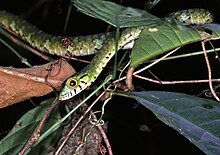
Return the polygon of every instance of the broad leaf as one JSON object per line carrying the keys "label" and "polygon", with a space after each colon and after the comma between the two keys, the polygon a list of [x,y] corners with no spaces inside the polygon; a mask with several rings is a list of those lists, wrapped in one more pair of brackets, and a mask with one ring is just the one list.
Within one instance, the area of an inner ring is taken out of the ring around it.
{"label": "broad leaf", "polygon": [[[48,107],[54,99],[49,99],[41,104],[40,106],[33,109],[28,112],[19,120],[18,121],[14,127],[10,132],[4,139],[0,141],[0,154],[8,154],[13,155],[18,154],[18,153],[25,144],[30,137],[34,131],[37,125],[40,121],[43,115],[46,111]],[[39,154],[44,155],[42,154],[47,154],[48,148],[50,146],[56,142],[57,136],[61,135],[60,134],[60,131],[56,131],[56,134],[52,134],[34,148],[35,154]],[[54,124],[54,123],[58,121],[60,117],[59,113],[56,109],[55,111],[54,109],[53,114],[51,114],[47,121],[44,125],[43,131],[44,131]]]}
{"label": "broad leaf", "polygon": [[157,26],[161,22],[160,18],[157,17],[143,10],[138,9],[130,7],[125,7],[121,5],[109,1],[97,0],[73,0],[73,3],[76,8],[80,11],[85,14],[104,21],[116,27],[124,28],[125,27],[146,26],[146,27]]}
{"label": "broad leaf", "polygon": [[[194,42],[200,41],[207,38],[211,38],[211,35],[203,31],[199,31],[198,29],[194,28],[177,27],[177,25],[174,25],[168,22],[163,23],[165,24],[159,26],[156,28],[145,28],[142,32],[139,38],[136,42],[134,47],[132,51],[131,57],[132,61],[130,67],[135,68],[139,65],[143,63],[148,61],[154,57],[181,46]],[[217,34],[217,30],[215,34],[216,36]]]}
{"label": "broad leaf", "polygon": [[59,59],[43,65],[37,66],[31,67],[33,68],[20,68],[4,67],[0,67],[0,95],[0,108],[3,108],[16,103],[23,101],[32,97],[35,97],[42,96],[49,93],[53,91],[53,87],[57,89],[59,89],[61,86],[64,80],[65,80],[70,76],[75,73],[75,71],[67,62],[62,59]]}
{"label": "broad leaf", "polygon": [[180,93],[167,92],[159,91],[150,91],[146,92],[144,91],[142,92],[134,92],[129,94],[134,98],[141,104],[149,109],[162,121],[166,124],[173,128],[188,139],[188,140],[194,144],[207,154],[212,155],[220,154],[220,103],[207,99],[200,98]]}

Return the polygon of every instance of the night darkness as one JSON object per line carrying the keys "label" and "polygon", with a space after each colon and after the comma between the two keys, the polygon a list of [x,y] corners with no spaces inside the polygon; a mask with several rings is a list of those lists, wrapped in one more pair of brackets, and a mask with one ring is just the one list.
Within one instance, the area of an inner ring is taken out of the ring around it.
{"label": "night darkness", "polygon": [[[154,116],[152,112],[138,104],[133,100],[121,97],[114,97],[108,104],[106,108],[105,119],[108,123],[108,137],[112,146],[114,155],[132,154],[141,155],[182,154],[186,154],[203,155],[204,153],[173,129],[165,125]],[[101,21],[85,15],[79,12],[73,7],[66,32],[63,34],[63,28],[65,23],[65,19],[70,2],[67,0],[34,0],[30,1],[26,0],[0,0],[0,9],[8,11],[20,16],[39,28],[48,33],[58,35],[75,36],[93,34],[106,32],[107,24]],[[198,56],[161,62],[150,70],[162,80],[179,80],[202,79],[207,79],[207,68],[203,54]],[[151,10],[151,14],[161,17],[171,12],[191,8],[204,8],[210,10],[214,15],[216,23],[220,23],[220,18],[219,14],[220,6],[220,1],[216,0],[185,1],[185,0],[163,0]],[[54,95],[52,92],[51,94],[38,98],[33,98],[32,101],[28,100],[0,110],[0,134],[9,131],[23,114],[36,106],[32,103],[38,103]],[[198,95],[204,90],[209,88],[208,83],[198,84],[170,85],[160,85],[151,83],[138,79],[134,79],[134,85],[144,86],[144,90],[160,90],[185,93],[192,95]],[[16,56],[15,56],[4,46],[0,42],[0,52],[1,50],[0,62],[0,66],[25,67]],[[23,56],[27,58],[33,65],[40,65],[47,62],[31,53],[22,49],[15,45],[12,46],[19,50]],[[123,0],[122,5],[143,9],[146,0]],[[219,63],[215,57],[215,53],[209,55],[211,62],[211,66],[213,69],[213,78],[219,78],[220,70],[218,69]],[[200,43],[195,43],[183,47],[179,52],[186,53],[192,51],[200,51],[202,48]],[[140,125],[148,125],[151,130],[150,132],[140,131]],[[77,71],[81,70],[84,65],[73,62]],[[215,47],[219,47],[218,41],[214,41],[213,44]],[[148,72],[143,76],[152,76]],[[207,48],[211,47],[207,43]],[[113,0],[117,2],[120,0]],[[201,97],[205,97],[203,94]]]}

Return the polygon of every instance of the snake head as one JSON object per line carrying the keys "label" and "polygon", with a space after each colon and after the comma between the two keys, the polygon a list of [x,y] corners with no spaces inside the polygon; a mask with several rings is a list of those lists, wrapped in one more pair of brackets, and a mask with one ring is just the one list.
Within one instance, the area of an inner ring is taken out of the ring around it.
{"label": "snake head", "polygon": [[67,80],[64,84],[63,88],[62,88],[60,93],[59,96],[59,100],[63,101],[66,100],[67,100],[75,96],[80,93],[80,92],[88,87],[88,84],[89,78],[88,74],[81,74],[73,76],[68,79]]}

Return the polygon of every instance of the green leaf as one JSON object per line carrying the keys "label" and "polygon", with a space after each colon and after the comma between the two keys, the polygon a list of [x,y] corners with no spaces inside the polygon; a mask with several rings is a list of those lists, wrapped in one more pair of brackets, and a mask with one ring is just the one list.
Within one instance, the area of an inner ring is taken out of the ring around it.
{"label": "green leaf", "polygon": [[[173,24],[169,22],[164,22],[163,24],[157,27],[153,28],[145,28],[142,32],[139,38],[136,42],[135,45],[132,50],[130,67],[135,68],[139,66],[141,64],[147,62],[153,58],[168,51],[169,51],[181,46],[206,39],[215,38],[219,38],[220,36],[220,24],[212,23],[199,26],[191,27],[184,27],[181,23],[177,22],[178,25]],[[204,29],[212,31],[210,33],[210,34],[203,31]]]}
{"label": "green leaf", "polygon": [[188,95],[180,93],[167,92],[159,91],[150,91],[146,92],[145,91],[141,92],[134,92],[129,94],[134,98],[141,104],[152,111],[158,118],[166,124],[173,128],[188,139],[188,140],[194,144],[204,152],[209,155],[215,155],[220,154],[220,103],[216,102],[212,100],[195,97]]}
{"label": "green leaf", "polygon": [[201,40],[205,37],[210,37],[209,35],[201,31],[192,28],[186,29],[182,29],[175,26],[177,25],[173,25],[167,22],[162,25],[156,28],[145,28],[142,32],[139,38],[136,42],[134,47],[133,48],[131,56],[132,61],[130,67],[135,68],[139,65],[143,63],[148,61],[154,57],[164,53],[168,51],[184,45],[189,43],[196,42]]}
{"label": "green leaf", "polygon": [[138,9],[130,7],[125,7],[121,5],[109,1],[97,0],[73,0],[73,5],[80,11],[85,14],[90,16],[104,21],[116,27],[122,28],[127,27],[143,26],[150,27],[159,25],[161,22],[160,18],[157,17],[143,10]]}
{"label": "green leaf", "polygon": [[[41,105],[31,110],[19,119],[14,127],[10,132],[4,139],[0,141],[0,154],[8,154],[13,155],[18,153],[33,133],[41,119],[43,115],[54,100],[55,99],[50,99],[41,103]],[[56,134],[52,134],[45,140],[40,143],[34,148],[32,148],[34,152],[34,154],[39,154],[43,155],[44,154],[46,155],[49,147],[50,146],[55,143],[57,138],[60,134],[60,132],[56,130]],[[42,132],[43,130],[43,132],[56,122],[59,120],[60,116],[58,111],[54,110],[44,125]]]}

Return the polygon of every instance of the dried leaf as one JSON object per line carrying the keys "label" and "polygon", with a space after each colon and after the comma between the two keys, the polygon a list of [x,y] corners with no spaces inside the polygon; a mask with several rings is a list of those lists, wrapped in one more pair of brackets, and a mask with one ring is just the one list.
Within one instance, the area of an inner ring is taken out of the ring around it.
{"label": "dried leaf", "polygon": [[59,89],[64,81],[70,76],[75,73],[75,71],[65,60],[61,59],[59,59],[44,65],[36,66],[29,68],[21,69],[9,67],[1,67],[0,70],[0,108],[6,107],[13,104],[23,101],[32,97],[35,97],[42,96],[51,92],[53,89],[52,87]]}

